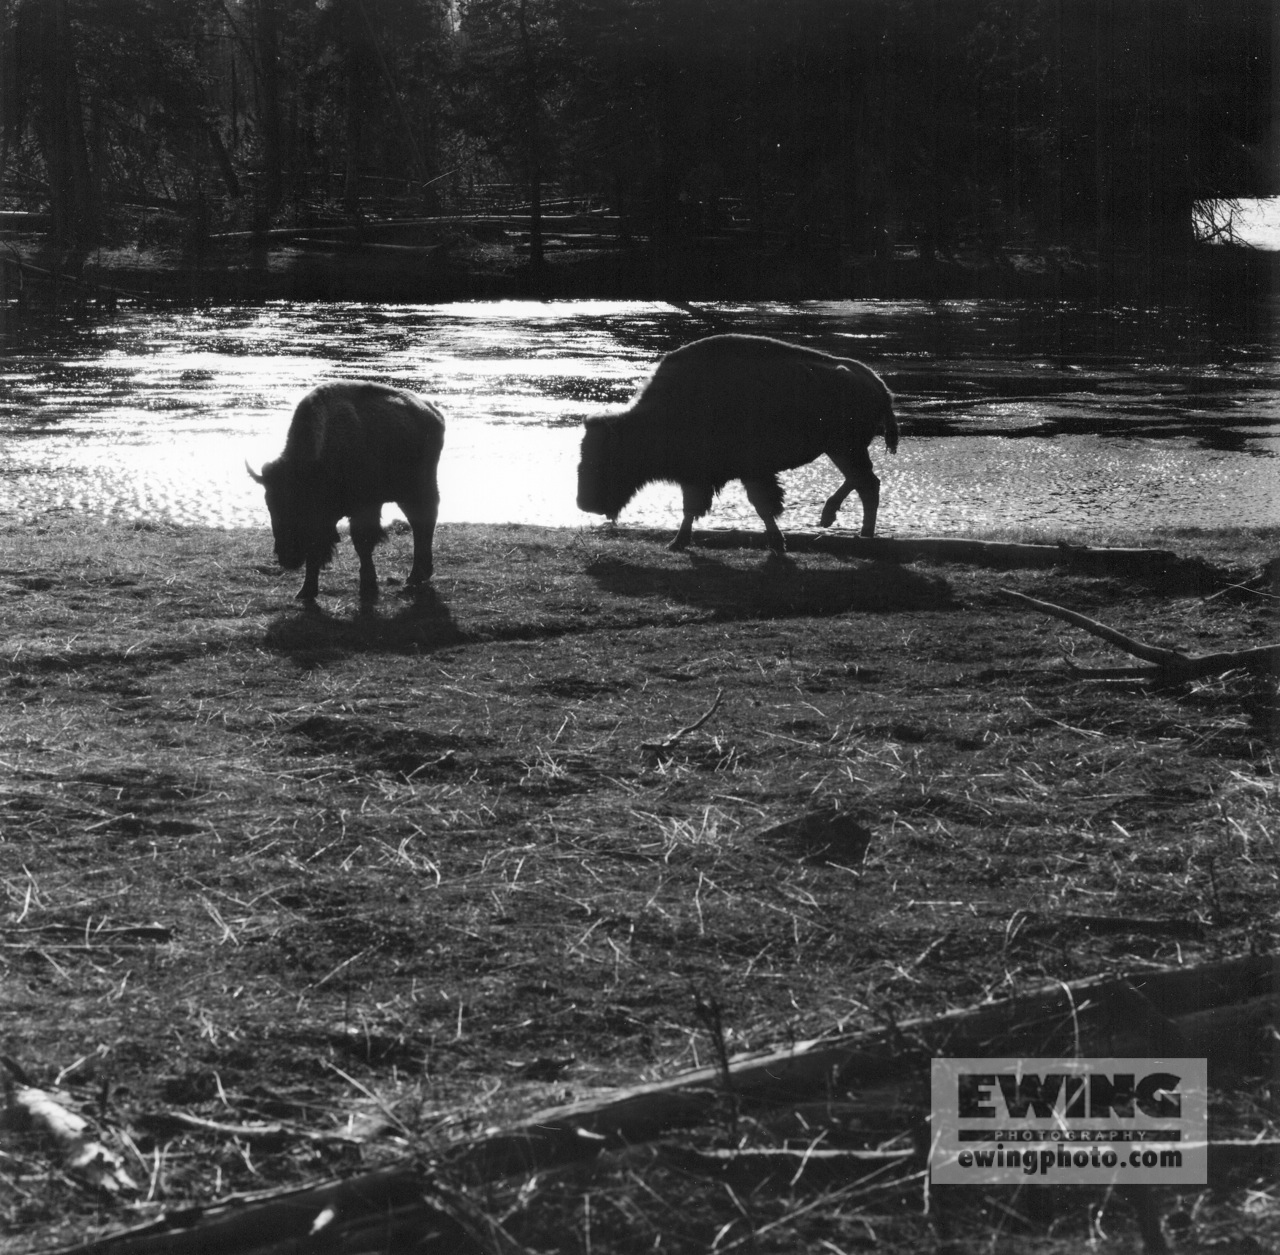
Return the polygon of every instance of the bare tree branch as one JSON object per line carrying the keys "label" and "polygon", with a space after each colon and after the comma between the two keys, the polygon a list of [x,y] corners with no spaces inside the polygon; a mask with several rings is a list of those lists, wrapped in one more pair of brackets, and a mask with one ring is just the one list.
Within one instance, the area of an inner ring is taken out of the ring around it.
{"label": "bare tree branch", "polygon": [[1212,675],[1235,669],[1263,672],[1280,670],[1280,644],[1265,645],[1248,649],[1197,655],[1144,643],[1077,612],[1006,589],[999,589],[999,593],[1008,599],[1027,604],[1045,614],[1062,619],[1106,640],[1134,656],[1153,663],[1154,667],[1081,673],[1096,678],[1128,676],[1142,676],[1165,679],[1188,679]]}

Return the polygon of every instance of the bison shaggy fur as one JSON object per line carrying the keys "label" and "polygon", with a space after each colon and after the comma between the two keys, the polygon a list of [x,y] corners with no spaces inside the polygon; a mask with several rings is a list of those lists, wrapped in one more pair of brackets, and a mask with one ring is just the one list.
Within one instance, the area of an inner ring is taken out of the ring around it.
{"label": "bison shaggy fur", "polygon": [[336,525],[344,516],[350,520],[350,535],[360,562],[359,583],[361,600],[371,601],[377,598],[377,578],[371,554],[383,537],[381,508],[392,501],[404,512],[414,535],[414,559],[406,587],[420,587],[433,574],[432,545],[438,510],[437,466],[444,439],[444,419],[434,406],[411,392],[377,383],[338,382],[321,385],[305,396],[295,410],[282,455],[251,476],[263,485],[279,563],[286,571],[306,567],[299,599],[312,600],[317,596],[320,569],[330,562],[339,539]]}
{"label": "bison shaggy fur", "polygon": [[785,552],[785,540],[775,521],[783,509],[783,491],[776,474],[806,464],[825,453],[845,476],[842,486],[825,502],[818,525],[830,526],[847,495],[856,490],[863,506],[862,536],[873,536],[879,501],[879,480],[873,470],[867,446],[880,435],[891,453],[897,449],[898,433],[890,391],[876,373],[858,361],[760,336],[728,334],[701,339],[667,355],[626,412],[588,419],[581,446],[577,503],[580,509],[614,520],[639,489],[653,481],[674,481],[682,487],[684,516],[671,548],[683,549],[691,539],[693,521],[708,513],[714,498],[729,480],[739,479],[764,524],[768,542],[777,553]]}

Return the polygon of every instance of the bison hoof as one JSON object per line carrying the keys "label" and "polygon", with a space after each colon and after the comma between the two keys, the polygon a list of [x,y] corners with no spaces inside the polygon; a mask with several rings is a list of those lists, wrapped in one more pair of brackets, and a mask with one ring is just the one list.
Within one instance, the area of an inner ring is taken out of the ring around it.
{"label": "bison hoof", "polygon": [[669,550],[677,552],[685,550],[690,545],[690,538],[685,536],[677,535],[668,545]]}
{"label": "bison hoof", "polygon": [[824,513],[817,522],[817,526],[821,528],[829,528],[834,522],[835,518],[834,514],[829,515]]}

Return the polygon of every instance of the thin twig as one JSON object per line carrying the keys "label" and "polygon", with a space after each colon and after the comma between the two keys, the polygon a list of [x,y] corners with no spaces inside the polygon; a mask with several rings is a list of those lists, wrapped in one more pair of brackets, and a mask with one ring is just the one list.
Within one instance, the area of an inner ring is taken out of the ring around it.
{"label": "thin twig", "polygon": [[667,752],[674,748],[682,738],[703,726],[714,714],[720,705],[723,697],[723,688],[717,694],[712,704],[704,714],[694,722],[678,729],[664,740],[660,742],[642,742],[640,748],[646,752],[659,753]]}

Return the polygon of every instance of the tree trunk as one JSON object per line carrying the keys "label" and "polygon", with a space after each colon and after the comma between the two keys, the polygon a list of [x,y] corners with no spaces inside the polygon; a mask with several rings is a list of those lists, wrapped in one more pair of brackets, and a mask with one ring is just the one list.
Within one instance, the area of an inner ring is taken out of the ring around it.
{"label": "tree trunk", "polygon": [[655,168],[655,190],[652,234],[660,287],[666,287],[672,249],[680,232],[681,222],[679,195],[682,172],[681,106],[678,99],[680,72],[681,44],[675,27],[674,0],[660,0],[658,9],[660,56],[658,87]]}
{"label": "tree trunk", "polygon": [[354,65],[349,65],[347,75],[346,123],[343,208],[347,214],[354,215],[359,208],[358,160],[361,144],[361,112],[359,98],[359,87],[356,81],[356,71]]}
{"label": "tree trunk", "polygon": [[254,9],[256,53],[255,66],[258,90],[258,122],[262,137],[263,151],[263,175],[254,210],[254,231],[265,232],[281,204],[283,197],[282,124],[281,119],[278,20],[275,0],[256,0]]}
{"label": "tree trunk", "polygon": [[[5,178],[7,159],[7,115],[5,107],[6,87],[4,76],[9,72],[8,48],[10,36],[8,26],[8,4],[0,4],[0,202],[2,202],[5,189]],[[5,266],[0,262],[0,320],[3,318],[8,296]],[[0,321],[0,331],[4,329]]]}
{"label": "tree trunk", "polygon": [[748,203],[753,242],[753,253],[757,266],[764,252],[765,236],[764,150],[766,141],[765,34],[762,28],[763,14],[757,7],[752,27],[751,52],[751,71],[753,87],[750,99],[750,161]]}
{"label": "tree trunk", "polygon": [[207,128],[209,144],[221,177],[230,197],[237,199],[240,195],[239,181],[229,154],[216,125],[211,123]]}
{"label": "tree trunk", "polygon": [[43,0],[39,27],[42,90],[39,138],[48,173],[52,234],[58,242],[74,246],[92,243],[98,235],[97,199],[89,164],[74,52],[73,32],[66,0]]}
{"label": "tree trunk", "polygon": [[536,290],[541,283],[544,267],[542,215],[542,173],[539,87],[536,62],[527,20],[527,0],[519,0],[519,25],[526,86],[527,132],[526,162],[530,200],[530,249],[529,260],[530,276]]}

